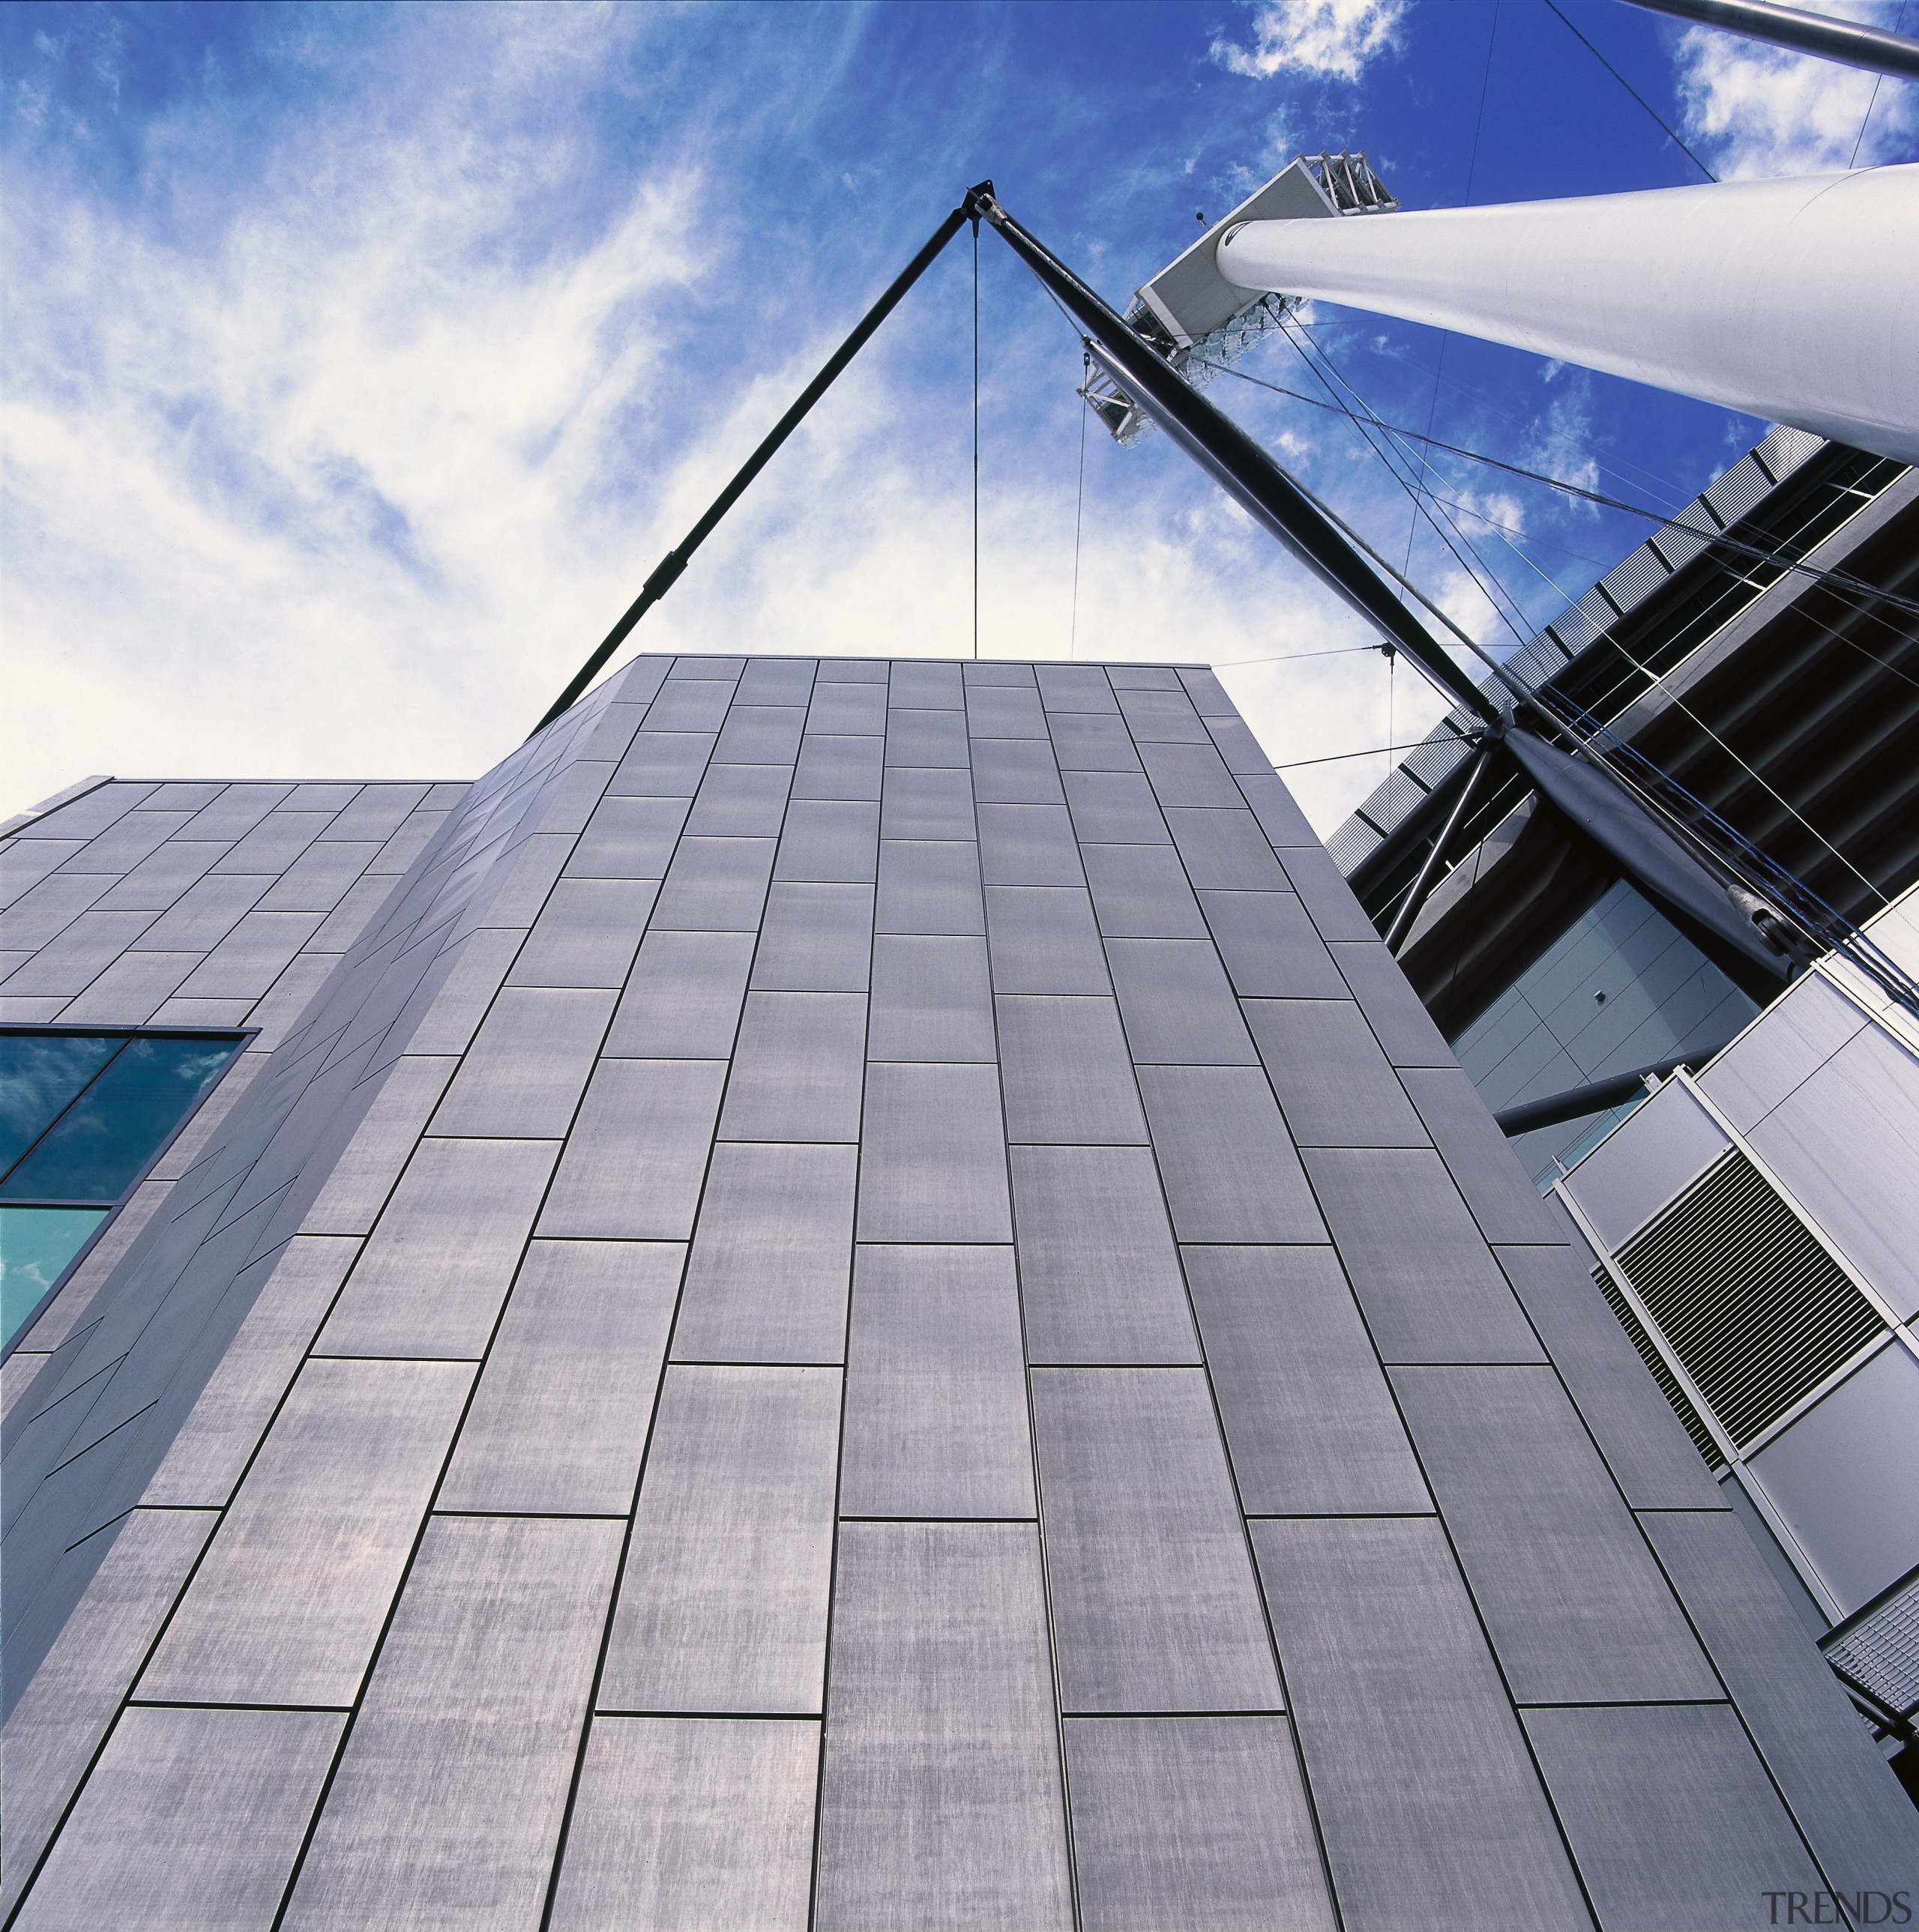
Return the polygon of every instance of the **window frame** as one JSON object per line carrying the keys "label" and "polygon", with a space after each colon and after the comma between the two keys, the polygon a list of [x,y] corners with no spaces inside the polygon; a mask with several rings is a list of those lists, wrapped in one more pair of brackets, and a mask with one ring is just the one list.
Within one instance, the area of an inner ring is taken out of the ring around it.
{"label": "window frame", "polygon": [[[0,1037],[53,1038],[185,1039],[227,1043],[227,1060],[155,1148],[117,1198],[105,1205],[101,1220],[0,1349],[0,1364],[4,1364],[28,1337],[74,1274],[203,1106],[240,1063],[260,1032],[260,1028],[122,1026],[0,1021]],[[24,1161],[119,1056],[117,1048],[81,1090],[60,1109],[14,1165]],[[0,1199],[0,1206],[31,1209],[63,1207],[98,1208],[104,1204],[32,1198]]]}

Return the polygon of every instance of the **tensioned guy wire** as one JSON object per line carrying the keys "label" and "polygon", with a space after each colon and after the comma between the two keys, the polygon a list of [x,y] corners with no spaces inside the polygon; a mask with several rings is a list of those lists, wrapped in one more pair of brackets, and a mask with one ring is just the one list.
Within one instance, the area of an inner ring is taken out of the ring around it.
{"label": "tensioned guy wire", "polygon": [[[1677,500],[1688,494],[1671,481],[1615,452],[1614,461],[1608,462],[1577,437],[1539,424],[1536,420],[1523,419],[1477,387],[1438,373],[1409,355],[1395,358],[1408,371],[1434,376],[1436,381],[1472,400],[1474,404],[1545,441],[1556,442],[1590,464],[1598,472],[1625,477],[1627,471],[1634,472],[1648,484],[1665,490]],[[1296,314],[1289,319],[1293,329],[1315,339],[1320,334],[1338,331],[1352,334],[1362,332],[1361,322],[1343,320],[1317,320],[1308,323]]]}
{"label": "tensioned guy wire", "polygon": [[[1848,171],[1856,167],[1864,135],[1871,118],[1884,76],[1882,72],[1875,75],[1872,90],[1848,166]],[[1894,34],[1899,33],[1908,0],[1902,0],[1891,30]]]}
{"label": "tensioned guy wire", "polygon": [[1279,654],[1263,657],[1224,661],[1215,665],[1217,670],[1240,666],[1256,666],[1344,655],[1377,653],[1381,647],[1377,643]]}
{"label": "tensioned guy wire", "polygon": [[[1451,513],[1442,499],[1401,471],[1411,470],[1411,458],[1389,431],[1383,431],[1383,447],[1371,435],[1367,424],[1379,425],[1377,415],[1323,349],[1314,344],[1308,362],[1326,382],[1329,375],[1350,398],[1357,408],[1343,404],[1350,419],[1412,500],[1416,508],[1472,579],[1520,646],[1526,644],[1532,625],[1523,608]],[[1448,528],[1442,529],[1433,509],[1437,508]]]}
{"label": "tensioned guy wire", "polygon": [[[1455,502],[1428,490],[1434,502],[1485,524],[1499,533],[1517,555],[1570,603],[1572,599],[1550,574],[1539,568],[1518,538],[1530,542],[1545,542],[1526,532],[1514,530],[1470,506]],[[1919,688],[1919,680],[1814,616],[1803,602],[1794,612],[1798,620],[1822,632],[1899,681]],[[1851,616],[1883,626],[1903,643],[1911,641],[1911,632],[1854,601],[1844,606]],[[1773,586],[1743,574],[1737,567],[1715,561],[1722,574],[1766,591]],[[1834,586],[1848,580],[1815,571],[1812,574],[1828,579],[1811,587],[1843,598],[1845,593]],[[1893,602],[1905,606],[1907,602],[1885,593]],[[1548,548],[1563,549],[1561,546],[1545,544]]]}
{"label": "tensioned guy wire", "polygon": [[[1501,0],[1494,0],[1474,130],[1464,200],[1466,206],[1471,206],[1493,56],[1496,44]],[[1443,332],[1428,412],[1428,438],[1434,424],[1444,364],[1452,332]],[[1409,517],[1408,531],[1402,569],[1410,573],[1419,518],[1416,514]],[[1419,454],[1419,482],[1423,484],[1428,460],[1423,446]]]}
{"label": "tensioned guy wire", "polygon": [[[1588,756],[1610,770],[1612,776],[1671,830],[1680,834],[1680,842],[1723,868],[1727,861],[1713,842],[1648,790],[1648,781],[1695,808],[1711,826],[1727,836],[1733,845],[1756,861],[1776,884],[1792,889],[1788,897],[1801,897],[1837,920],[1839,916],[1714,812],[1651,762],[1617,733],[1571,700],[1545,709],[1545,701],[1553,694],[1549,683],[1532,692],[1529,700],[1548,721],[1580,742]],[[1680,707],[1718,747],[1775,796],[1801,825],[1884,902],[1884,898],[1828,841],[1712,730],[1681,704]],[[1401,579],[1416,598],[1473,651],[1491,663],[1491,658],[1413,584]],[[1323,502],[1320,508],[1380,566],[1394,575],[1392,566]],[[1872,975],[1891,992],[1896,987],[1896,970],[1890,980],[1875,968]],[[1302,763],[1333,762],[1345,758],[1379,754],[1376,752],[1340,754]],[[1913,1005],[1907,992],[1900,989],[1895,995],[1909,1005]],[[1804,925],[1803,906],[1791,915]],[[1863,938],[1848,922],[1842,922],[1857,940]],[[1664,682],[1655,674],[1646,673],[1656,682]]]}
{"label": "tensioned guy wire", "polygon": [[[1419,440],[1416,433],[1401,430],[1379,418],[1332,362],[1323,348],[1316,344],[1311,345],[1314,353],[1326,366],[1323,370],[1296,340],[1293,344],[1331,391],[1335,382],[1351,395],[1359,406],[1357,411],[1335,394],[1335,400],[1330,403],[1320,403],[1313,398],[1302,398],[1299,399],[1317,403],[1317,406],[1334,409],[1347,416],[1374,451],[1385,462],[1389,470],[1413,496],[1427,519],[1470,575],[1477,578],[1477,574],[1440,528],[1431,513],[1419,500],[1422,496],[1430,497],[1434,504],[1439,506],[1454,532],[1472,553],[1473,558],[1491,579],[1495,586],[1512,602],[1515,610],[1520,609],[1515,600],[1512,600],[1498,577],[1458,526],[1445,500],[1429,489],[1420,490],[1410,482],[1366,430],[1365,421],[1368,420],[1390,440]],[[1816,566],[1803,564],[1775,551],[1742,542],[1719,532],[1698,529],[1691,524],[1671,520],[1669,526],[1746,554],[1758,557],[1782,570],[1815,579],[1818,587],[1848,603],[1854,614],[1864,617],[1867,621],[1878,623],[1902,638],[1906,635],[1896,624],[1862,600],[1868,599],[1891,604],[1909,610],[1919,611],[1919,604],[1840,573],[1823,570]],[[1904,682],[1912,683],[1913,679],[1853,639],[1832,630],[1809,612],[1803,610],[1800,614],[1804,620],[1842,643],[1857,654]],[[1653,514],[1613,499],[1602,497],[1596,493],[1580,490],[1575,486],[1559,484],[1551,479],[1491,458],[1476,458],[1560,488],[1599,501],[1608,506],[1626,509],[1652,520]],[[1551,584],[1552,580],[1524,550],[1509,540],[1509,547],[1545,581]],[[1497,600],[1481,585],[1482,594],[1486,594],[1516,638],[1521,635],[1519,629],[1500,608]],[[1262,386],[1278,388],[1234,369],[1230,371]],[[1449,446],[1442,446],[1452,449],[1454,453],[1475,459],[1476,453]],[[1494,520],[1479,512],[1468,512],[1497,530],[1500,527]],[[1809,824],[1806,826],[1821,843],[1827,843]],[[1787,809],[1805,824],[1803,817],[1788,806]],[[1843,863],[1850,864],[1835,851]],[[1733,756],[1728,747],[1721,746]],[[1731,572],[1731,566],[1721,566]],[[1297,392],[1284,391],[1289,396]],[[1288,340],[1293,340],[1289,332]],[[1332,380],[1328,380],[1328,371]]]}
{"label": "tensioned guy wire", "polygon": [[980,467],[979,394],[979,224],[977,218],[973,224],[972,346],[972,658],[978,658],[979,622],[979,485]]}
{"label": "tensioned guy wire", "polygon": [[[1854,964],[1911,1010],[1919,1014],[1919,984],[1806,884],[1773,861],[1711,808],[1548,682],[1531,689],[1299,481],[1275,466],[1262,473],[1275,485],[1283,482],[1289,512],[1309,507],[1386,575],[1398,581],[1473,656],[1482,660],[1519,706],[1537,713],[1551,739],[1563,736],[1642,806],[1710,876],[1761,900],[1759,916],[1775,922],[1780,953],[1803,954],[1803,941],[1843,950]],[[1405,641],[1422,674],[1491,724],[1497,722],[1491,688],[1473,686],[1436,638],[1410,630],[1400,612],[1349,568],[1357,560],[1334,552],[1329,574],[1388,636]],[[1215,447],[1221,442],[1242,461],[1251,462],[1224,420],[1209,424],[1209,405],[1182,398],[1176,406],[1154,358],[1130,344],[1117,360],[1157,397],[1184,442],[1190,433],[1204,466],[1221,462],[1227,487],[1237,493],[1233,470]],[[1000,210],[995,217],[1014,248],[1054,295],[1056,280],[1097,332],[1105,334],[1122,322]],[[1374,443],[1368,423],[1348,410],[1349,421],[1400,479],[1387,448]],[[1464,568],[1472,568],[1449,536],[1446,542]],[[1308,347],[1290,335],[1294,349],[1312,362]],[[1331,378],[1349,391],[1352,386],[1335,370]],[[1315,544],[1324,535],[1315,524],[1308,526]],[[1354,392],[1368,418],[1374,412]]]}
{"label": "tensioned guy wire", "polygon": [[[1615,635],[1614,646],[1633,668],[1665,692],[1670,702],[1693,723],[1718,749],[1750,778],[1765,791],[1820,844],[1823,846],[1846,869],[1854,873],[1869,890],[1876,890],[1863,873],[1795,807],[1746,759],[1701,717],[1689,706],[1678,694],[1673,692],[1664,677],[1639,663],[1627,652]],[[1365,423],[1352,410],[1349,409],[1345,412],[1368,442],[1387,464],[1389,470],[1413,496],[1416,505],[1420,507],[1437,531],[1438,526],[1421,501],[1420,494],[1398,470],[1367,432]],[[1479,555],[1477,550],[1454,524],[1455,532],[1488,576],[1517,610],[1519,608],[1500,583],[1497,575]],[[1351,394],[1356,402],[1371,415],[1369,406],[1326,356],[1323,350],[1317,352],[1341,387]],[[1499,613],[1517,637],[1521,634],[1503,609]],[[1470,568],[1455,548],[1453,554],[1470,572]],[[1609,738],[1617,736],[1608,730],[1605,735]],[[1452,517],[1447,514],[1446,522],[1452,524]],[[1500,609],[1495,601],[1495,610]],[[1454,548],[1449,542],[1448,548]],[[1445,533],[1440,531],[1443,539]]]}
{"label": "tensioned guy wire", "polygon": [[1396,748],[1390,745],[1370,749],[1318,757],[1276,764],[1273,768],[1276,771],[1283,771],[1332,762],[1376,757],[1389,754]]}
{"label": "tensioned guy wire", "polygon": [[1559,8],[1554,0],[1545,0],[1545,4],[1578,38],[1683,153],[1697,166],[1709,182],[1716,182],[1718,178],[1677,134],[1665,122]]}
{"label": "tensioned guy wire", "polygon": [[[1399,439],[1421,442],[1446,452],[1544,485],[1563,494],[1635,518],[1774,566],[1793,574],[1813,578],[1836,591],[1864,597],[1919,615],[1919,599],[1905,598],[1857,578],[1791,558],[1777,550],[1736,538],[1725,531],[1682,520],[1683,512],[1662,513],[1539,472],[1374,418],[1375,426]],[[1350,414],[1345,404],[1301,392],[1253,374],[1240,367],[1208,362],[1201,365],[1325,411]]]}
{"label": "tensioned guy wire", "polygon": [[[1836,572],[1806,563],[1764,546],[1747,543],[1719,529],[1700,527],[1682,520],[1681,514],[1655,511],[1476,451],[1386,422],[1366,406],[1365,419],[1392,438],[1419,442],[1538,483],[1566,495],[1626,514],[1683,534],[1695,536],[1715,545],[1765,562],[1792,574],[1812,579],[1833,595],[1854,600],[1850,607],[1859,614],[1904,635],[1890,620],[1856,600],[1868,598],[1919,614],[1919,602]],[[1357,412],[1344,401],[1312,396],[1259,376],[1238,366],[1203,362],[1202,365],[1216,373],[1224,373],[1293,400],[1357,420]],[[1851,638],[1844,638],[1807,614],[1807,620],[1848,645],[1852,650],[1905,682],[1914,681]],[[1288,657],[1341,654],[1338,652],[1282,653],[1274,657],[1233,661],[1255,664],[1284,661]],[[1565,593],[1524,552],[1518,550],[1523,560],[1563,596]],[[1505,536],[1516,535],[1482,512],[1468,512]],[[1076,610],[1079,537],[1076,512],[1075,608]],[[1447,502],[1430,489],[1423,491],[1437,502]],[[1326,352],[1308,337],[1310,346],[1323,356]],[[1375,646],[1343,647],[1352,650],[1377,649]],[[1083,465],[1084,418],[1082,421],[1082,460]],[[1077,328],[1062,308],[1062,318]],[[1581,554],[1566,550],[1566,554],[1578,556]],[[1308,367],[1314,367],[1311,357],[1307,357]],[[1080,482],[1083,502],[1083,469]]]}
{"label": "tensioned guy wire", "polygon": [[[1077,496],[1076,513],[1072,596],[1069,638],[1069,660],[1076,657],[1077,590],[1079,584],[1083,508],[1086,432],[1086,422],[1092,410],[1083,400],[1080,413]],[[1090,382],[1092,365],[1090,355],[1082,352],[1084,367],[1083,382]]]}
{"label": "tensioned guy wire", "polygon": [[[1383,448],[1372,435],[1371,425],[1377,421],[1370,407],[1317,344],[1303,344],[1282,326],[1281,334],[1337,398],[1339,388],[1348,392],[1365,415],[1341,400],[1339,404],[1342,413],[1409,496],[1417,514],[1423,517],[1520,645],[1524,645],[1527,637],[1500,599],[1509,596],[1461,532],[1443,528],[1410,481],[1401,472],[1388,447]],[[1405,572],[1395,571],[1392,574],[1404,585],[1408,582]],[[1480,573],[1491,578],[1494,588],[1489,590]]]}

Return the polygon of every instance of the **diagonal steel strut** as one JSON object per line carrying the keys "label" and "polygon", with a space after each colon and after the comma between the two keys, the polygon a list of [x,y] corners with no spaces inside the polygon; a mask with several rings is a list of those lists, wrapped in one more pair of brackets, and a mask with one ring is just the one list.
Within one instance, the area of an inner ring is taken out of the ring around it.
{"label": "diagonal steel strut", "polygon": [[1456,700],[1490,724],[1498,715],[1495,707],[1391,592],[1294,479],[1230,418],[1198,394],[1091,289],[1025,230],[993,198],[989,182],[972,191],[969,200],[979,197],[981,214],[1093,340],[1093,352],[1171,437],[1264,527],[1385,638],[1411,655]]}
{"label": "diagonal steel strut", "polygon": [[644,583],[640,594],[544,716],[533,734],[536,735],[572,706],[649,608],[662,598],[684,571],[692,555],[884,320],[975,212],[975,191],[970,191],[961,206],[951,212],[902,272],[882,294],[680,542],[668,552]]}

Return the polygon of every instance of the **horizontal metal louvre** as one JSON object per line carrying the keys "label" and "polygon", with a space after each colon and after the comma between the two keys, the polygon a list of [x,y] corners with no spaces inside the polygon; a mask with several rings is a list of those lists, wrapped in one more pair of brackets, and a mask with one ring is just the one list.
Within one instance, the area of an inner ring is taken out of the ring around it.
{"label": "horizontal metal louvre", "polygon": [[1896,1594],[1852,1625],[1823,1640],[1821,1648],[1830,1661],[1903,1714],[1919,1706],[1919,1577],[1914,1577]]}
{"label": "horizontal metal louvre", "polygon": [[1363,823],[1356,815],[1347,820],[1326,842],[1326,848],[1342,873],[1350,876],[1362,860],[1383,842],[1379,833]]}
{"label": "horizontal metal louvre", "polygon": [[1672,574],[1650,544],[1641,543],[1602,580],[1605,588],[1625,609],[1632,609]]}
{"label": "horizontal metal louvre", "polygon": [[1883,1330],[1881,1318],[1742,1153],[1730,1149],[1658,1217],[1618,1252],[1618,1264],[1693,1381],[1735,1443],[1745,1445]]}
{"label": "horizontal metal louvre", "polygon": [[1701,495],[1729,524],[1749,510],[1775,486],[1764,470],[1749,454],[1731,467]]}
{"label": "horizontal metal louvre", "polygon": [[1611,613],[1590,591],[1554,620],[1551,628],[1569,655],[1575,657],[1603,632],[1613,620]]}
{"label": "horizontal metal louvre", "polygon": [[1383,814],[1377,814],[1383,821],[1398,824],[1416,808],[1430,789],[1430,785],[1422,788],[1412,782],[1402,770],[1397,768],[1374,795],[1375,800],[1386,808]]}
{"label": "horizontal metal louvre", "polygon": [[1556,675],[1570,659],[1555,640],[1543,633],[1531,640],[1517,656],[1526,668],[1521,676],[1530,688]]}
{"label": "horizontal metal louvre", "polygon": [[1401,761],[1402,768],[1424,782],[1428,788],[1434,788],[1469,756],[1473,748],[1456,736],[1433,736],[1413,748]]}
{"label": "horizontal metal louvre", "polygon": [[1680,1420],[1708,1466],[1716,1471],[1724,1466],[1726,1460],[1708,1428],[1624,1296],[1603,1270],[1595,1270],[1595,1280]]}
{"label": "horizontal metal louvre", "polygon": [[1710,520],[1701,516],[1687,519],[1690,527],[1682,530],[1669,525],[1661,530],[1657,539],[1658,547],[1670,562],[1674,572],[1706,550],[1713,539],[1709,535],[1699,533],[1713,530]]}
{"label": "horizontal metal louvre", "polygon": [[1782,479],[1791,474],[1825,446],[1825,440],[1811,433],[1782,425],[1776,427],[1757,446],[1755,454],[1772,474]]}

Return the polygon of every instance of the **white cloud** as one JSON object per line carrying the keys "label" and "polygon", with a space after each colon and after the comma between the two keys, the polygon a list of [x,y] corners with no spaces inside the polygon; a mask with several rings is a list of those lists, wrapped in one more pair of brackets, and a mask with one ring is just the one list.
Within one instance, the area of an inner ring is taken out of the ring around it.
{"label": "white cloud", "polygon": [[8,248],[13,268],[5,441],[11,699],[37,718],[29,755],[10,762],[10,806],[101,766],[127,774],[235,772],[235,764],[452,776],[476,771],[505,748],[482,722],[487,710],[515,721],[551,679],[551,640],[592,632],[632,562],[614,544],[602,484],[617,427],[661,355],[634,312],[686,274],[700,184],[692,173],[658,175],[586,246],[515,259],[539,173],[499,128],[482,141],[431,112],[396,139],[337,124],[279,152],[271,182],[218,236],[182,242],[132,210],[82,197],[9,198]]}
{"label": "white cloud", "polygon": [[[1874,104],[1875,75],[1865,70],[1792,52],[1723,32],[1694,27],[1680,37],[1675,50],[1685,132],[1724,178],[1768,178],[1843,170],[1886,159],[1901,158],[1919,122],[1919,89],[1893,80],[1879,86]],[[1864,0],[1825,0],[1819,11],[1890,27],[1893,10]]]}
{"label": "white cloud", "polygon": [[[1479,582],[1463,567],[1455,563],[1440,569],[1428,593],[1458,627],[1483,647],[1497,650],[1510,650],[1515,641],[1497,604]],[[1476,661],[1468,661],[1469,674],[1479,677],[1484,667]],[[1462,655],[1455,647],[1455,657]]]}
{"label": "white cloud", "polygon": [[1526,506],[1512,494],[1496,489],[1482,491],[1440,484],[1437,486],[1451,502],[1470,514],[1478,522],[1491,524],[1515,536],[1524,533]]}
{"label": "white cloud", "polygon": [[[593,238],[528,266],[507,244],[533,199],[486,142],[444,142],[431,125],[389,149],[353,146],[352,193],[323,154],[283,158],[302,183],[280,182],[206,253],[187,251],[104,206],[63,209],[58,232],[11,236],[17,263],[4,436],[10,708],[35,725],[14,738],[2,810],[17,809],[95,770],[131,776],[475,776],[506,752],[825,356],[840,318],[829,315],[755,368],[678,346],[689,278],[713,260],[712,184],[694,169],[654,176]],[[971,474],[941,458],[929,407],[963,419],[961,377],[944,398],[902,394],[899,334],[855,365],[735,511],[633,644],[639,648],[960,655],[972,641]],[[1184,466],[1095,448],[1079,593],[1083,655],[1239,658],[1362,632],[1221,502],[1169,528],[1158,514]],[[987,449],[980,628],[987,655],[1065,656],[1072,626],[1072,483],[1004,442]],[[693,425],[650,423],[647,399],[660,392],[692,408]]]}
{"label": "white cloud", "polygon": [[1254,9],[1253,44],[1248,48],[1220,36],[1212,44],[1212,56],[1232,72],[1262,80],[1288,73],[1355,82],[1368,62],[1382,53],[1398,50],[1399,31],[1410,0],[1259,0]]}
{"label": "white cloud", "polygon": [[[551,212],[602,175],[584,126],[545,110],[659,15],[620,10],[473,13],[492,37],[452,74],[429,62],[286,124],[215,220],[177,219],[192,181],[176,158],[219,136],[216,118],[166,127],[151,144],[155,193],[112,200],[53,170],[17,185],[3,212],[11,289],[0,480],[5,492],[10,741],[4,814],[97,770],[130,776],[475,776],[509,750],[836,342],[857,296],[797,299],[763,328],[725,304],[749,280],[753,213],[710,150],[674,128],[590,220],[555,229]],[[972,597],[966,257],[956,248],[780,454],[632,643],[637,648],[958,656],[970,646]],[[1077,625],[1080,656],[1213,661],[1275,758],[1315,757],[1383,742],[1385,671],[1367,629],[1165,447],[1120,452],[1090,442]],[[1023,283],[1023,320],[1000,324],[984,447],[980,638],[986,656],[1064,657],[1072,630],[1078,350]],[[1288,774],[1314,823],[1329,832],[1383,774],[1362,759]],[[1397,736],[1417,736],[1440,709],[1401,667]],[[1343,506],[1364,524],[1384,478],[1341,487]],[[1304,467],[1313,452],[1283,425],[1274,440]]]}
{"label": "white cloud", "polygon": [[[1564,363],[1550,362],[1545,367],[1545,380],[1557,390],[1541,420],[1534,419],[1531,448],[1518,459],[1523,465],[1579,488],[1597,491],[1601,482],[1600,466],[1590,452],[1594,437],[1591,378],[1587,372],[1571,370]],[[1596,506],[1580,503],[1578,499],[1561,499],[1566,513],[1596,515]]]}

